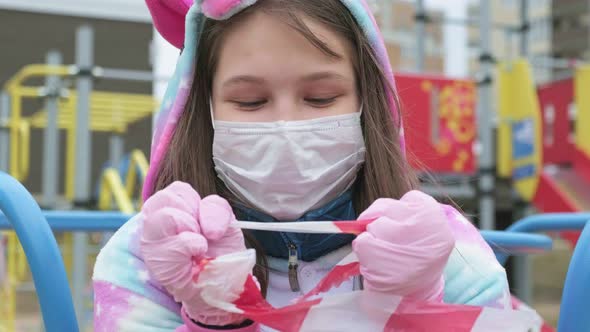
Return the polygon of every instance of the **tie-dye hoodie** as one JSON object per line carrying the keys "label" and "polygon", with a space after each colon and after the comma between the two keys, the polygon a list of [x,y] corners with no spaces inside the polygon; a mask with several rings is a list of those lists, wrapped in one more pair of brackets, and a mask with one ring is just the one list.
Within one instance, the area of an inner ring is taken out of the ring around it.
{"label": "tie-dye hoodie", "polygon": [[[208,331],[183,316],[180,304],[175,302],[162,286],[153,280],[148,272],[139,249],[143,220],[142,215],[138,214],[123,226],[111,239],[99,255],[94,270],[95,311],[94,316],[95,331]],[[256,2],[256,0],[198,0],[193,5],[193,0],[146,0],[153,17],[155,26],[170,43],[183,50],[173,78],[169,84],[157,121],[152,143],[151,164],[144,186],[143,196],[145,200],[152,194],[156,170],[169,144],[177,122],[184,108],[192,83],[195,56],[202,24],[206,17],[213,19],[225,19]],[[497,262],[493,253],[473,225],[451,206],[445,206],[446,215],[456,238],[456,248],[450,258],[444,272],[445,283],[444,302],[506,308],[510,306],[510,297],[505,271]],[[394,80],[385,46],[369,7],[364,0],[341,0],[344,5],[349,9],[368,38],[393,87]],[[270,259],[269,302],[276,306],[284,305],[299,295],[280,285],[288,284],[287,276],[280,268],[288,264]],[[313,262],[304,264],[301,269],[313,277],[300,276],[302,280],[307,280],[311,289],[351,248],[346,247]],[[354,288],[352,281],[337,288],[333,292],[348,292]],[[398,113],[393,96],[389,96],[392,113]],[[254,324],[238,331],[255,331],[261,327]],[[400,130],[401,140],[403,149],[403,130]]]}

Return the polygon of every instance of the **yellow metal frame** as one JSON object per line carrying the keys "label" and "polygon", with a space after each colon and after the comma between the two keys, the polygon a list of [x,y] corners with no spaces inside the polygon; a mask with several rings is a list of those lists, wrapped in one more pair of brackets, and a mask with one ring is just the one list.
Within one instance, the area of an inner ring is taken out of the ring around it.
{"label": "yellow metal frame", "polygon": [[577,112],[576,127],[576,145],[578,150],[583,152],[586,156],[590,157],[590,80],[590,65],[586,65],[577,69],[575,75],[575,99]]}
{"label": "yellow metal frame", "polygon": [[[138,94],[102,92],[94,92],[91,97],[90,124],[90,130],[97,132],[109,132],[123,134],[125,133],[129,125],[151,115],[158,108],[158,103],[150,96]],[[66,198],[73,199],[74,193],[75,163],[75,135],[76,113],[75,111],[77,95],[72,91],[69,98],[59,103],[60,112],[58,118],[58,128],[67,130],[65,193]],[[45,128],[47,121],[47,112],[43,110],[30,117],[31,126],[35,128]]]}
{"label": "yellow metal frame", "polygon": [[23,82],[33,77],[58,76],[69,76],[77,74],[77,69],[73,66],[54,65],[38,64],[32,64],[24,67],[14,75],[11,79],[7,81],[4,88],[8,91],[17,87],[22,86]]}
{"label": "yellow metal frame", "polygon": [[[9,124],[11,139],[10,174],[20,181],[24,181],[28,175],[30,155],[30,127],[37,128],[45,128],[47,123],[47,112],[43,110],[34,114],[28,118],[24,118],[22,114],[22,98],[38,98],[43,96],[43,88],[23,85],[28,79],[35,77],[43,77],[48,75],[65,76],[75,75],[77,71],[74,66],[57,66],[33,64],[24,67],[11,78],[5,85],[5,90],[11,95],[11,116]],[[141,94],[106,92],[96,91],[91,94],[90,101],[90,130],[98,132],[110,132],[122,134],[126,132],[129,125],[153,114],[158,109],[158,104],[152,96]],[[75,90],[69,90],[65,97],[59,101],[58,128],[67,130],[65,193],[66,198],[73,199],[74,193],[75,163],[75,140],[77,96]]]}
{"label": "yellow metal frame", "polygon": [[[11,332],[15,331],[16,299],[16,286],[15,273],[13,272],[16,268],[16,256],[12,251],[15,246],[13,241],[11,241],[11,235],[15,236],[15,232],[3,232],[3,234],[6,238],[6,252],[7,256],[6,269],[6,274],[4,283],[0,285],[0,305],[0,332]],[[0,240],[2,240],[2,236],[0,236]],[[18,242],[16,244],[18,247]]]}
{"label": "yellow metal frame", "polygon": [[[126,188],[127,196],[131,198],[136,191],[136,185],[140,182],[142,185],[146,176],[149,166],[147,159],[141,150],[133,150],[130,155],[130,159],[126,176],[126,180],[125,184]],[[138,209],[141,208],[142,202],[140,194]],[[139,176],[141,181],[136,181]],[[139,174],[137,174],[137,169],[139,169]]]}
{"label": "yellow metal frame", "polygon": [[20,181],[24,181],[28,174],[29,158],[29,137],[28,126],[22,118],[22,97],[38,97],[42,95],[42,90],[38,88],[23,88],[23,83],[28,80],[34,77],[42,77],[50,75],[61,76],[68,76],[75,74],[76,70],[70,66],[56,66],[35,64],[24,67],[18,72],[6,83],[4,88],[10,96],[11,108],[11,113],[9,123],[11,140],[10,138],[10,174]]}
{"label": "yellow metal frame", "polygon": [[132,202],[127,193],[117,170],[113,168],[109,168],[104,171],[102,176],[101,187],[102,189],[99,195],[99,200],[98,205],[100,210],[110,210],[112,201],[113,200],[118,208],[121,212],[130,214],[135,212]]}
{"label": "yellow metal frame", "polygon": [[15,232],[7,232],[7,242],[8,252],[13,254],[8,256],[8,266],[9,270],[16,271],[16,275],[14,272],[12,275],[12,280],[18,283],[22,282],[26,279],[27,269],[28,264],[27,261],[26,256],[22,247]]}
{"label": "yellow metal frame", "polygon": [[16,130],[12,132],[13,134],[11,140],[11,148],[15,148],[14,152],[10,151],[12,155],[10,159],[11,172],[18,181],[24,181],[28,176],[29,172],[30,160],[30,126],[29,121],[23,120],[16,126]]}
{"label": "yellow metal frame", "polygon": [[11,332],[15,331],[16,300],[15,289],[9,280],[7,280],[4,285],[0,284],[0,297],[3,301],[0,301],[0,332]]}

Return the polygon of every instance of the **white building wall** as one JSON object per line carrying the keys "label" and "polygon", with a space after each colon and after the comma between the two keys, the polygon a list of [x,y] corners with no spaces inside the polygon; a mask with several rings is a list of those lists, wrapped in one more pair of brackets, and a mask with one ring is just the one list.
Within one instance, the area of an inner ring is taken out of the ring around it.
{"label": "white building wall", "polygon": [[150,18],[149,13],[145,4],[144,0],[0,0],[0,9],[7,9],[25,11],[73,16],[89,17],[114,20],[143,22],[149,22]]}

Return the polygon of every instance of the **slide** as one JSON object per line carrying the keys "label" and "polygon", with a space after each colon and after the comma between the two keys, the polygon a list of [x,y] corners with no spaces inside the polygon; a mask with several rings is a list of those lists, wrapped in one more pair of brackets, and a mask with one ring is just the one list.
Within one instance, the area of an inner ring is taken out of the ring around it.
{"label": "slide", "polygon": [[547,168],[541,176],[537,193],[532,202],[540,212],[567,212],[590,211],[590,182],[588,182],[572,168],[555,167]]}
{"label": "slide", "polygon": [[[553,82],[539,88],[538,92],[541,109],[543,130],[543,160],[544,168],[540,175],[539,185],[532,201],[536,208],[542,212],[565,212],[590,211],[590,94],[584,93],[590,86],[590,66],[577,68],[574,78]],[[575,245],[578,237],[578,233],[566,233],[561,235]]]}

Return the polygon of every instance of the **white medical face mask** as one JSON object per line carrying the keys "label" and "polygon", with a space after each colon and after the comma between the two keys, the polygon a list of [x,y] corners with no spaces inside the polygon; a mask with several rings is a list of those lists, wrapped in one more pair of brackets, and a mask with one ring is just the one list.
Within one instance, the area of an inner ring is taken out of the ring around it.
{"label": "white medical face mask", "polygon": [[294,220],[308,211],[322,206],[350,188],[356,178],[358,171],[365,159],[365,148],[360,119],[361,112],[301,121],[282,121],[266,123],[257,123],[214,121],[213,161],[218,175],[232,192],[245,202],[279,220]]}

